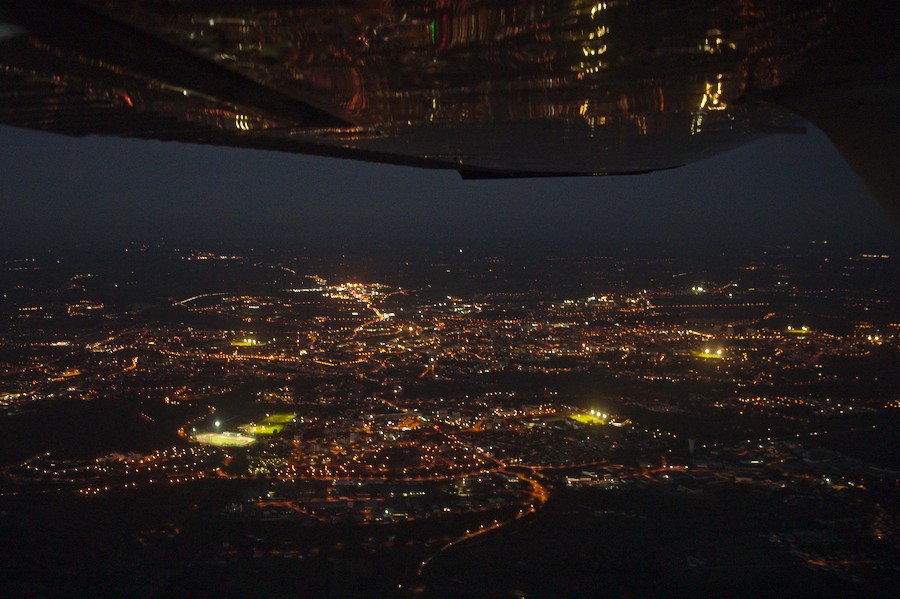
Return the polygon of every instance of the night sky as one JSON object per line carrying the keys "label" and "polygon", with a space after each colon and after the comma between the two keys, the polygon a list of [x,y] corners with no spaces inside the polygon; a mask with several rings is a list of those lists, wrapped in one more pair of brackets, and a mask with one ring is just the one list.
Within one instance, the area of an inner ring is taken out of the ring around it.
{"label": "night sky", "polygon": [[11,252],[80,245],[112,247],[132,242],[163,242],[201,247],[205,244],[316,245],[329,246],[436,242],[443,245],[488,245],[499,242],[543,244],[549,248],[569,244],[638,244],[644,242],[716,246],[736,244],[762,245],[824,239],[861,246],[893,245],[900,241],[896,228],[822,133],[812,128],[807,135],[772,136],[708,160],[671,171],[631,177],[531,179],[512,181],[464,181],[455,173],[259,151],[98,137],[72,138],[0,126],[0,204],[4,232],[0,250]]}

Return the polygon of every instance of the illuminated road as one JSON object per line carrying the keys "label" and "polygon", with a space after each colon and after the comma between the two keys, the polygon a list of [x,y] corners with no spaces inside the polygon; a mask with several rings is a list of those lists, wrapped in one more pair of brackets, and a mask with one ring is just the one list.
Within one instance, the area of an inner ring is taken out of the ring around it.
{"label": "illuminated road", "polygon": [[173,302],[173,306],[182,306],[186,304],[194,301],[200,299],[208,297],[215,297],[231,295],[231,292],[218,292],[214,293],[208,293],[196,295],[177,302]]}
{"label": "illuminated road", "polygon": [[121,337],[132,332],[132,330],[127,328],[111,335],[105,339],[91,344],[87,345],[87,349],[94,351],[98,351],[106,344],[110,343],[116,339]]}
{"label": "illuminated road", "polygon": [[498,472],[516,477],[523,481],[528,482],[532,488],[532,502],[527,508],[519,510],[513,518],[502,521],[496,521],[489,526],[483,526],[473,531],[468,531],[463,535],[445,544],[436,552],[421,563],[417,571],[420,576],[428,565],[441,554],[458,545],[479,536],[502,527],[536,512],[547,501],[549,494],[546,488],[541,485],[533,478],[519,472],[510,472],[503,469]]}

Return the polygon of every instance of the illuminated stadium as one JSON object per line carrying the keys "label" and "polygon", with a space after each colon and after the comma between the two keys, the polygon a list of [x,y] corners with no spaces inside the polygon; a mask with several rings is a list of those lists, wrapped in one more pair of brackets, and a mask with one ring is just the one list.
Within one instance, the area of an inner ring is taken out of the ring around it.
{"label": "illuminated stadium", "polygon": [[211,433],[202,433],[194,435],[194,439],[199,443],[219,447],[246,447],[255,443],[255,438],[251,436],[239,433],[231,432]]}

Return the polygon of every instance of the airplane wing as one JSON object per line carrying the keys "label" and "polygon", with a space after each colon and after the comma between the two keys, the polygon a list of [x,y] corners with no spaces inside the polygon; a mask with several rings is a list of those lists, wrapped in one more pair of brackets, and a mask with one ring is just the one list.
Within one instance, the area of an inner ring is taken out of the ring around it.
{"label": "airplane wing", "polygon": [[[802,133],[804,124],[795,112],[819,122],[835,101],[819,106],[820,90],[870,89],[868,97],[896,89],[896,36],[889,33],[890,19],[880,19],[879,2],[862,3],[839,0],[753,1],[725,0],[634,0],[588,1],[358,0],[343,2],[272,0],[6,0],[0,14],[0,123],[73,135],[101,134],[283,151],[459,171],[465,178],[642,174],[695,162],[764,135]],[[857,41],[880,33],[884,40],[860,53],[868,71],[847,85],[848,67],[835,68]],[[897,181],[878,184],[895,195]]]}

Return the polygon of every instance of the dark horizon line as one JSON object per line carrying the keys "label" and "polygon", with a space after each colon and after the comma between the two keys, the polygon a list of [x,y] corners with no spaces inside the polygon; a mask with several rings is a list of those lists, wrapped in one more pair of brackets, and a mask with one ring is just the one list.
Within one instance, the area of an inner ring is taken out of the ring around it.
{"label": "dark horizon line", "polygon": [[609,256],[650,254],[668,257],[692,257],[696,254],[712,256],[819,248],[824,252],[857,253],[880,252],[900,252],[900,236],[895,240],[845,240],[811,239],[756,241],[733,239],[726,243],[715,240],[613,240],[601,241],[530,237],[484,240],[453,240],[406,236],[392,239],[385,238],[332,241],[323,239],[283,240],[195,240],[169,239],[117,241],[109,239],[75,243],[63,241],[48,244],[12,243],[0,248],[0,258],[8,260],[47,256],[59,257],[61,252],[82,255],[139,252],[227,252],[232,254],[303,253],[318,257],[336,256],[341,254],[394,256],[412,253],[454,254],[467,252],[485,256],[495,254],[532,259],[537,254],[549,257],[566,257],[582,255]]}

